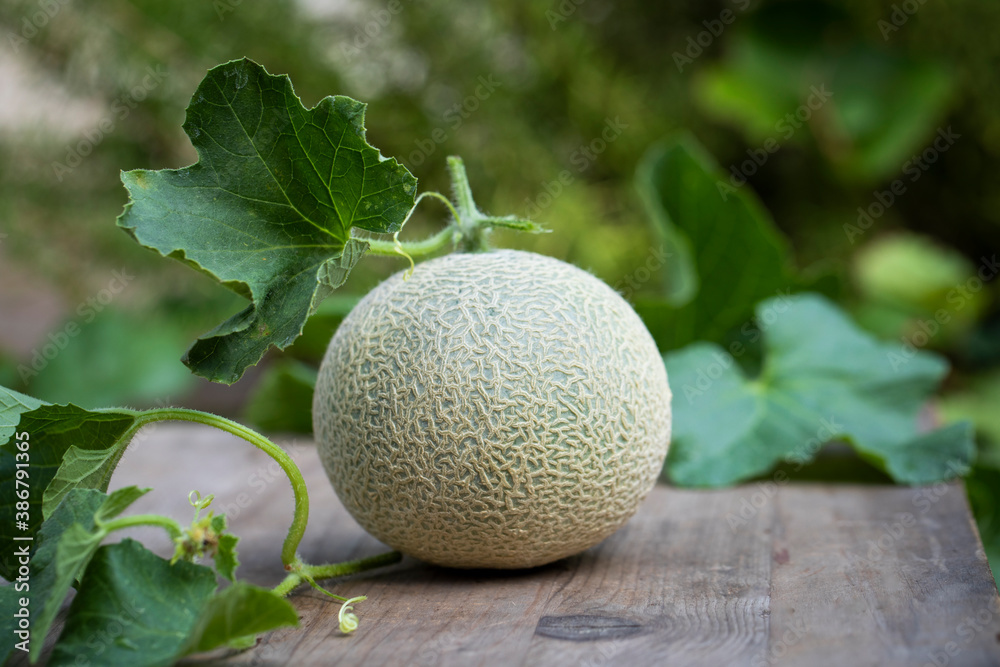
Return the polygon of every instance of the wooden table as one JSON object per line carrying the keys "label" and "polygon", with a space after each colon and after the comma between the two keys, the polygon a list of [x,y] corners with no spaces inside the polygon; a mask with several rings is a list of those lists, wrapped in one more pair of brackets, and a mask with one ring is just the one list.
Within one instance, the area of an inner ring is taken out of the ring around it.
{"label": "wooden table", "polygon": [[[1000,665],[1000,603],[961,484],[916,488],[895,487],[755,484],[718,491],[679,490],[658,485],[629,524],[602,544],[578,556],[535,570],[508,572],[446,570],[407,558],[397,565],[327,584],[344,596],[369,595],[356,609],[362,625],[351,637],[338,632],[337,607],[307,587],[292,595],[303,627],[270,633],[251,652],[209,660],[211,664],[367,665],[673,665],[724,666],[805,665],[851,667],[866,665]],[[233,529],[240,537],[241,577],[263,585],[274,584],[283,576],[278,552],[291,516],[291,488],[269,458],[230,436],[190,425],[160,425],[128,452],[111,488],[132,484],[156,487],[135,509],[167,511],[187,521],[187,491],[215,492],[218,506],[230,505]],[[373,555],[386,549],[352,521],[333,493],[309,443],[287,443],[311,488],[312,516],[301,553],[308,562],[331,562]],[[171,551],[158,532],[143,532],[139,537],[165,554]]]}

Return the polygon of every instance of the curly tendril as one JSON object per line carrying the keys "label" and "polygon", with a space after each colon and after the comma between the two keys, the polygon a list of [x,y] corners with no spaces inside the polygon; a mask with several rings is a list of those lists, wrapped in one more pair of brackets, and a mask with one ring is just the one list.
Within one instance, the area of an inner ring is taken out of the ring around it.
{"label": "curly tendril", "polygon": [[359,622],[357,615],[353,613],[352,608],[353,604],[359,602],[366,600],[366,596],[359,596],[347,600],[343,603],[338,616],[340,629],[343,633],[348,634],[357,629]]}

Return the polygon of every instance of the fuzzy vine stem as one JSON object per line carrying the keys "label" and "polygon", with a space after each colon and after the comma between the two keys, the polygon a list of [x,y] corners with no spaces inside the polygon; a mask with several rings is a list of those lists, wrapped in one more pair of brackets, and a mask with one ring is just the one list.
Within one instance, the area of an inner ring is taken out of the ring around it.
{"label": "fuzzy vine stem", "polygon": [[157,515],[145,514],[120,517],[109,521],[97,523],[100,528],[107,533],[119,530],[140,526],[158,526],[164,528],[170,536],[171,540],[179,538],[183,535],[183,530],[178,522],[168,517]]}
{"label": "fuzzy vine stem", "polygon": [[243,439],[259,448],[278,463],[291,483],[295,501],[293,520],[282,547],[281,556],[286,569],[291,569],[298,562],[297,551],[308,523],[309,507],[308,494],[305,481],[298,467],[286,452],[268,439],[254,431],[234,421],[215,415],[194,410],[181,408],[160,408],[141,412],[139,419],[142,425],[155,421],[187,421],[210,426],[223,430]]}
{"label": "fuzzy vine stem", "polygon": [[482,252],[490,249],[487,240],[490,228],[486,223],[488,219],[477,208],[472,193],[464,163],[460,157],[450,155],[447,159],[447,166],[458,211],[457,224],[460,237],[459,249],[464,252]]}
{"label": "fuzzy vine stem", "polygon": [[[290,481],[295,499],[294,517],[282,547],[282,561],[289,574],[273,591],[284,597],[299,585],[306,582],[341,602],[350,602],[347,598],[330,593],[317,585],[314,580],[344,576],[396,563],[402,558],[400,552],[390,552],[367,558],[339,563],[315,565],[305,563],[296,555],[308,522],[309,504],[306,483],[297,465],[284,450],[260,434],[234,421],[212,414],[184,408],[159,408],[136,413],[136,422],[132,429],[132,436],[143,426],[156,421],[186,421],[214,427],[239,437],[259,448],[278,463]],[[173,539],[183,537],[183,530],[177,522],[170,518],[156,515],[138,515],[127,517],[121,517],[102,524],[107,531],[141,525],[156,525],[164,527]]]}
{"label": "fuzzy vine stem", "polygon": [[[400,561],[402,556],[399,552],[388,552],[382,554],[357,560],[334,564],[312,565],[299,562],[293,566],[292,570],[278,586],[273,589],[275,593],[285,596],[303,582],[307,582],[318,588],[315,581],[325,579],[349,575],[393,564]],[[320,588],[325,594],[343,602],[348,599],[328,592]]]}
{"label": "fuzzy vine stem", "polygon": [[384,240],[372,238],[362,239],[369,244],[368,252],[374,255],[383,256],[401,256],[400,247],[403,251],[403,254],[418,257],[426,256],[446,247],[453,242],[455,233],[453,228],[449,227],[428,238],[418,241],[399,241],[397,246],[396,240]]}

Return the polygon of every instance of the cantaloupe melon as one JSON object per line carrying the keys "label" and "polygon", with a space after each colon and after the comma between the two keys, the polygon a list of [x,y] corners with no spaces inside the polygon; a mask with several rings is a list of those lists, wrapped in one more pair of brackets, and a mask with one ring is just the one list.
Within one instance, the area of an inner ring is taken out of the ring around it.
{"label": "cantaloupe melon", "polygon": [[466,568],[519,568],[541,565],[582,551],[611,535],[632,515],[661,472],[670,437],[670,394],[664,364],[650,335],[628,303],[596,277],[567,263],[532,253],[506,250],[472,254],[453,254],[419,264],[408,278],[400,272],[376,287],[351,312],[334,335],[321,366],[313,406],[314,429],[321,458],[339,498],[358,522],[380,541],[404,553],[435,564]]}

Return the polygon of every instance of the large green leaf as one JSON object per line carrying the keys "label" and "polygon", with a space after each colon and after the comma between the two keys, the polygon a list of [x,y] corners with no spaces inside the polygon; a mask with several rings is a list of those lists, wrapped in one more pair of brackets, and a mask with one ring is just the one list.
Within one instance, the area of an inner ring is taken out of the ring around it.
{"label": "large green leaf", "polygon": [[717,65],[707,66],[695,82],[694,93],[702,108],[714,116],[739,126],[752,144],[751,152],[773,141],[771,154],[790,144],[816,146],[823,156],[850,178],[874,180],[896,173],[921,143],[929,140],[951,97],[951,76],[943,65],[876,48],[848,35],[857,30],[846,13],[823,2],[775,2],[761,8],[738,26],[726,46],[726,53]]}
{"label": "large green leaf", "polygon": [[108,533],[96,523],[116,517],[149,489],[139,489],[133,486],[118,490],[109,496],[92,489],[75,489],[67,494],[48,520],[43,523],[38,535],[39,545],[31,561],[32,569],[30,607],[32,614],[32,632],[31,659],[37,660],[53,621],[72,585],[81,578],[92,557]]}
{"label": "large green leaf", "polygon": [[125,172],[122,177],[131,198],[118,223],[143,245],[185,262],[253,301],[251,305],[196,341],[184,360],[194,372],[214,381],[233,383],[273,345],[285,348],[301,333],[305,320],[324,297],[341,285],[368,246],[350,237],[352,227],[383,234],[398,231],[414,203],[417,179],[393,159],[387,159],[365,141],[364,104],[343,96],[326,97],[315,107],[307,110],[296,95],[287,76],[272,76],[256,63],[243,58],[211,69],[192,97],[184,127],[198,153],[198,163],[179,170]]}
{"label": "large green leaf", "polygon": [[728,188],[714,161],[692,137],[684,136],[648,153],[638,172],[638,186],[654,220],[666,236],[674,256],[670,261],[688,268],[671,277],[681,282],[668,287],[666,299],[637,301],[636,310],[643,318],[661,349],[672,349],[699,340],[721,341],[727,331],[749,319],[754,303],[778,293],[797,288],[799,282],[791,271],[789,246],[749,189]]}
{"label": "large green leaf", "polygon": [[147,667],[172,665],[180,655],[216,588],[216,576],[210,568],[181,561],[172,564],[150,552],[133,540],[127,539],[117,544],[101,547],[93,557],[70,608],[65,627],[55,647],[49,665],[75,665],[80,656],[111,666]]}
{"label": "large green leaf", "polygon": [[[62,406],[41,403],[0,386],[0,403],[5,406],[0,414],[0,476],[0,539],[9,542],[15,536],[33,536],[46,517],[50,516],[67,492],[73,488],[89,488],[105,491],[115,466],[137,427],[138,414],[124,410],[92,412],[72,405]],[[28,434],[28,518],[22,527],[16,514],[16,474],[19,451],[15,432]],[[0,576],[7,578],[13,572],[12,564],[5,558],[0,569]]]}
{"label": "large green leaf", "polygon": [[884,470],[899,482],[914,484],[928,483],[966,473],[975,451],[969,423],[962,423],[928,434],[918,434],[918,411],[947,372],[947,363],[935,355],[877,341],[860,330],[829,301],[816,295],[804,294],[765,301],[756,309],[759,320],[768,324],[764,333],[764,366],[760,377],[748,379],[732,357],[716,344],[699,343],[666,355],[665,361],[674,395],[674,438],[667,465],[670,478],[677,484],[703,486],[728,485],[766,472],[782,461],[800,464],[810,461],[823,443],[839,439],[848,440],[860,454]]}
{"label": "large green leaf", "polygon": [[133,540],[127,539],[120,543],[98,549],[84,575],[77,595],[70,608],[66,624],[52,655],[50,665],[75,665],[81,656],[104,665],[130,667],[152,667],[172,664],[185,655],[222,646],[245,647],[251,645],[256,635],[279,627],[298,625],[298,614],[289,602],[273,592],[238,581],[215,596],[216,578],[211,569],[181,560],[172,564],[150,552]]}

